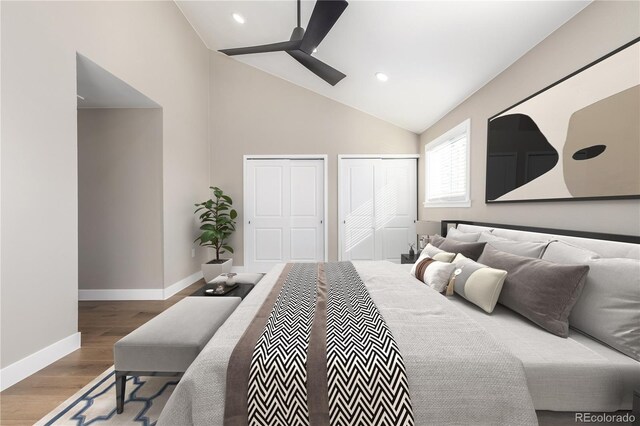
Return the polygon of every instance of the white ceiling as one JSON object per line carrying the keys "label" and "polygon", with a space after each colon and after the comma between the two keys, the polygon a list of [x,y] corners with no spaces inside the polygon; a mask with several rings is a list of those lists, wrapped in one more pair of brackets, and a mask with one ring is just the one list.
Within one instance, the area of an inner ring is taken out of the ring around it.
{"label": "white ceiling", "polygon": [[77,107],[81,109],[86,108],[159,108],[161,106],[125,82],[98,65],[86,57],[80,54],[76,54],[77,78]]}
{"label": "white ceiling", "polygon": [[[284,52],[259,54],[233,57],[238,60],[340,102],[417,133],[423,131],[489,81],[586,6],[588,1],[365,1],[352,0],[342,16],[319,47],[316,57],[346,74],[346,78],[333,87],[316,77]],[[176,1],[179,7],[210,49],[233,48],[288,40],[295,25],[296,1],[263,1]],[[302,1],[302,27],[306,26],[314,5],[313,1]],[[387,83],[378,82],[373,74],[380,71],[389,75]],[[231,16],[235,11],[246,18],[246,24],[237,24]]]}

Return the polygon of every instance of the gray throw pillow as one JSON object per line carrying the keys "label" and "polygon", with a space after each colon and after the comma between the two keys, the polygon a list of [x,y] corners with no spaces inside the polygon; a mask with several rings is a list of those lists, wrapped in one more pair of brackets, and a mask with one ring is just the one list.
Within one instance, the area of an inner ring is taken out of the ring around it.
{"label": "gray throw pillow", "polygon": [[526,257],[537,258],[541,258],[549,242],[517,241],[495,236],[488,232],[482,232],[477,242],[485,242],[500,251]]}
{"label": "gray throw pillow", "polygon": [[482,242],[463,242],[448,238],[444,238],[438,235],[436,235],[430,238],[430,243],[440,249],[452,253],[461,253],[466,257],[476,261],[482,252],[486,243]]}
{"label": "gray throw pillow", "polygon": [[478,261],[490,267],[504,270],[508,273],[499,298],[499,303],[517,312],[548,331],[561,337],[568,337],[569,315],[583,288],[589,269],[589,265],[564,265],[542,260],[519,256],[499,251],[491,246],[487,246]]}
{"label": "gray throw pillow", "polygon": [[436,234],[429,237],[428,242],[429,243],[436,247],[437,247],[444,242],[445,238],[438,234]]}
{"label": "gray throw pillow", "polygon": [[451,238],[459,241],[466,242],[477,242],[481,234],[481,233],[464,232],[459,230],[455,228],[449,228],[447,231],[447,238]]}
{"label": "gray throw pillow", "polygon": [[590,267],[583,290],[572,311],[569,320],[571,327],[576,329],[604,343],[640,362],[640,261],[635,259],[621,258],[602,258],[594,252],[562,242],[552,242],[543,256],[543,259],[559,263],[584,263]]}

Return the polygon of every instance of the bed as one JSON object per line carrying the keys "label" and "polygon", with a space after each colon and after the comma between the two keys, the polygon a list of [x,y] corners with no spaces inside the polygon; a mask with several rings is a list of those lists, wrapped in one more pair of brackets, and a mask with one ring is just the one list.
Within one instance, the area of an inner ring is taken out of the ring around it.
{"label": "bed", "polygon": [[[564,339],[548,333],[506,308],[498,306],[491,316],[461,298],[444,296],[426,286],[408,273],[408,265],[398,265],[387,262],[354,262],[353,266],[392,334],[403,357],[414,418],[404,424],[537,424],[536,410],[567,412],[574,411],[611,411],[631,409],[633,390],[640,386],[640,362],[574,330]],[[166,406],[159,420],[160,425],[225,424],[225,403],[228,366],[234,349],[287,267],[280,264],[269,272],[214,336],[185,374]],[[514,239],[559,240],[556,234],[503,229],[493,226],[459,224],[458,229],[468,232],[493,232]],[[616,256],[640,260],[637,244],[614,242],[601,243],[568,236],[572,243],[599,249]],[[444,223],[445,234],[450,223]]]}

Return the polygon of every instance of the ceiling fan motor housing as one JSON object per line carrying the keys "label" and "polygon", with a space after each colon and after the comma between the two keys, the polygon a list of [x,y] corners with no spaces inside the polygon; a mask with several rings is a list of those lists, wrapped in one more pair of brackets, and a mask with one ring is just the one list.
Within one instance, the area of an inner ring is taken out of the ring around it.
{"label": "ceiling fan motor housing", "polygon": [[293,29],[290,39],[290,41],[301,41],[303,38],[305,31],[302,27],[298,26]]}

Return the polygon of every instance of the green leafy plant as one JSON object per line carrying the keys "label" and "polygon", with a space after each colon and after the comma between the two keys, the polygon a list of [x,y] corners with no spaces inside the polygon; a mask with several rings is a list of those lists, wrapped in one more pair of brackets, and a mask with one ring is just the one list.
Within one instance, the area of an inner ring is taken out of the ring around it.
{"label": "green leafy plant", "polygon": [[194,205],[197,207],[194,214],[200,213],[199,219],[201,223],[200,229],[203,233],[193,241],[198,242],[200,246],[210,247],[216,250],[216,260],[220,261],[220,255],[226,252],[233,253],[233,248],[227,244],[227,240],[235,230],[237,211],[232,208],[232,199],[219,188],[215,187],[209,187],[213,192],[214,198]]}

